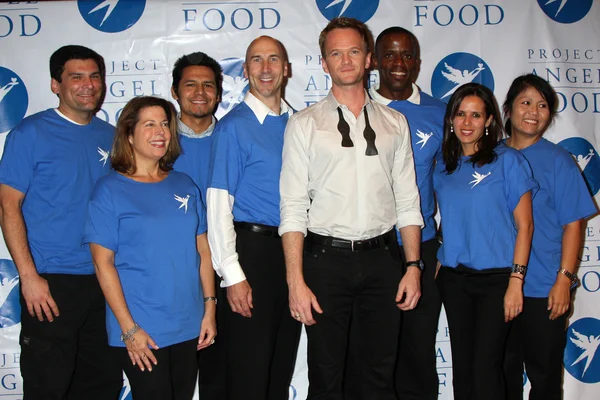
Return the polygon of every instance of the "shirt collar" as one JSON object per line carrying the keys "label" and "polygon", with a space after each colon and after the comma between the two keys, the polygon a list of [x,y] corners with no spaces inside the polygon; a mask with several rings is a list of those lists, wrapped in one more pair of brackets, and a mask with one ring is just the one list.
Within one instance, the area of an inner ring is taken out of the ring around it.
{"label": "shirt collar", "polygon": [[[326,108],[331,110],[334,111],[340,106],[346,107],[347,109],[347,106],[340,103],[338,101],[335,97],[332,90],[330,90],[329,94],[325,97],[324,102],[325,102],[327,107]],[[365,101],[362,108],[367,107],[370,109],[373,107],[371,99],[368,94],[366,89],[364,93]]]}
{"label": "shirt collar", "polygon": [[[263,124],[267,116],[279,116],[274,112],[267,106],[249,91],[245,95],[244,101],[247,105],[253,112],[260,123]],[[292,113],[292,108],[281,98],[280,111],[280,116],[287,113],[290,117]]]}
{"label": "shirt collar", "polygon": [[85,124],[82,124],[75,121],[70,118],[64,114],[57,108],[55,109],[54,109],[59,116],[68,121],[76,125],[83,126],[85,126]]}
{"label": "shirt collar", "polygon": [[216,123],[216,119],[213,115],[212,118],[211,124],[205,131],[198,134],[195,133],[194,130],[189,127],[181,121],[181,113],[178,113],[177,118],[177,127],[178,133],[189,138],[198,139],[204,138],[212,135]]}
{"label": "shirt collar", "polygon": [[[373,85],[369,90],[369,93],[372,99],[384,105],[389,105],[393,100],[387,98],[378,93],[377,91],[379,88],[379,83],[377,85]],[[404,100],[416,105],[420,105],[420,94],[418,86],[417,86],[413,82],[412,87],[413,91],[407,100]]]}

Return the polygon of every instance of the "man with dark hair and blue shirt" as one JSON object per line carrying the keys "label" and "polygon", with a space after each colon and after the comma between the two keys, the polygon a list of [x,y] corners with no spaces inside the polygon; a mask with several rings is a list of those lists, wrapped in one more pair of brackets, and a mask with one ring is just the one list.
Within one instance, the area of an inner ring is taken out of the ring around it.
{"label": "man with dark hair and blue shirt", "polygon": [[105,67],[103,57],[87,47],[70,45],[59,48],[50,58],[51,90],[59,97],[59,106],[27,117],[9,133],[0,165],[0,223],[7,246],[19,272],[21,288],[21,352],[20,361],[25,399],[117,399],[122,386],[122,373],[108,345],[105,323],[105,300],[95,274],[89,249],[81,244],[89,197],[97,179],[109,172],[108,162],[114,131],[112,126],[95,117],[105,92]]}
{"label": "man with dark hair and blue shirt", "polygon": [[202,52],[195,52],[181,57],[175,62],[172,75],[173,79],[171,94],[178,104],[180,109],[177,119],[179,139],[182,149],[182,153],[174,165],[174,169],[188,174],[200,189],[204,202],[206,198],[206,194],[210,153],[212,142],[212,135],[216,122],[214,115],[222,94],[222,69],[217,61]]}
{"label": "man with dark hair and blue shirt", "polygon": [[[175,62],[172,74],[173,80],[171,90],[171,94],[178,104],[180,109],[177,120],[178,137],[182,150],[174,165],[174,169],[190,176],[199,188],[204,205],[206,204],[206,194],[208,182],[209,161],[214,129],[217,121],[214,115],[222,94],[222,69],[218,62],[203,52],[195,52],[181,57]],[[198,352],[199,373],[198,378],[199,391],[202,395],[203,400],[214,400],[223,399],[225,394],[225,363],[222,343],[215,340],[211,346]],[[207,297],[204,303],[217,303],[217,298]],[[220,315],[216,320],[220,322]],[[217,329],[221,328],[218,323]]]}
{"label": "man with dark hair and blue shirt", "polygon": [[[445,104],[420,91],[415,84],[421,64],[419,42],[413,33],[401,27],[391,27],[384,30],[377,38],[375,46],[374,67],[378,70],[380,81],[379,87],[372,87],[369,92],[372,99],[404,114],[408,121],[410,129],[416,176],[420,195],[421,210],[425,224],[422,233],[421,253],[424,266],[421,287],[421,297],[416,309],[404,313],[401,328],[396,375],[396,388],[399,398],[426,400],[438,398],[438,378],[436,364],[435,344],[439,317],[441,308],[441,300],[434,280],[437,258],[436,224],[434,219],[435,205],[432,174],[435,159],[441,156],[441,146],[443,134],[443,119],[445,112]],[[400,246],[403,241],[399,238]]]}
{"label": "man with dark hair and blue shirt", "polygon": [[288,397],[301,325],[290,316],[287,305],[288,293],[286,282],[284,257],[280,238],[277,232],[279,224],[279,179],[284,130],[292,110],[282,98],[282,86],[288,73],[288,64],[285,50],[280,42],[268,36],[261,36],[254,40],[247,49],[244,66],[244,75],[249,81],[250,89],[244,100],[219,121],[215,130],[211,155],[207,199],[208,236],[215,270],[222,279],[221,286],[225,288],[227,301],[223,303],[225,328],[219,334],[225,341],[227,364],[228,399],[243,399],[280,400]]}

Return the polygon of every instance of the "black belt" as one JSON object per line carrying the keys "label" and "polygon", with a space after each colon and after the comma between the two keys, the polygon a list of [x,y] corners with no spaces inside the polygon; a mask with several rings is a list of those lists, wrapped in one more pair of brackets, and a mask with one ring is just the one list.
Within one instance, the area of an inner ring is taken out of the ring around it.
{"label": "black belt", "polygon": [[280,237],[278,233],[278,227],[274,226],[244,222],[234,221],[234,226],[237,228],[247,230],[251,232],[256,233],[267,236],[278,238]]}
{"label": "black belt", "polygon": [[305,239],[307,243],[344,250],[355,251],[362,251],[376,249],[384,247],[397,240],[394,228],[388,232],[382,235],[373,238],[362,240],[349,240],[316,234],[309,231]]}

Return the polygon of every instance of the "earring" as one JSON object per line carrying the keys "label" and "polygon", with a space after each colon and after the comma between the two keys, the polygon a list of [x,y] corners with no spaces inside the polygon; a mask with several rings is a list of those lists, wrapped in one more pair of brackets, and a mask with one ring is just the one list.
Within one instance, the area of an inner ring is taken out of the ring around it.
{"label": "earring", "polygon": [[454,129],[452,123],[450,126],[450,132],[453,133],[454,133]]}
{"label": "earring", "polygon": [[488,127],[486,127],[485,131],[485,135],[488,136],[489,134]]}

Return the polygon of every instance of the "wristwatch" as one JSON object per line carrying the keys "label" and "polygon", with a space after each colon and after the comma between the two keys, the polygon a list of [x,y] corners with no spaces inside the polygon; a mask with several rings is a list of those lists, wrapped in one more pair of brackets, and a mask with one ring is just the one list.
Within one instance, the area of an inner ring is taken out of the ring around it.
{"label": "wristwatch", "polygon": [[406,262],[406,267],[418,267],[420,271],[423,271],[425,267],[425,265],[423,261],[421,260],[416,260],[414,261],[410,261]]}
{"label": "wristwatch", "polygon": [[579,283],[579,280],[577,276],[571,272],[565,269],[566,268],[561,268],[558,272],[564,275],[569,279],[571,284],[571,288],[575,288]]}

